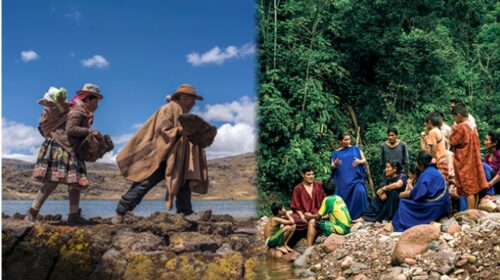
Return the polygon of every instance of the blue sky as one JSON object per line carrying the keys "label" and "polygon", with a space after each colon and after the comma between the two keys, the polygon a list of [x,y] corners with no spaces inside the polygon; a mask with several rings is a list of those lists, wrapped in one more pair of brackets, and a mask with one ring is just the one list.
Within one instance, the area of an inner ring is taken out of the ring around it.
{"label": "blue sky", "polygon": [[220,129],[214,145],[207,150],[210,157],[231,155],[255,150],[255,92],[256,88],[255,67],[255,22],[254,1],[77,1],[2,0],[2,153],[4,157],[33,158],[43,139],[37,133],[36,128],[42,107],[35,102],[52,86],[66,88],[71,96],[87,82],[98,84],[104,96],[96,113],[93,127],[112,136],[117,145],[112,154],[107,155],[106,160],[110,162],[117,152],[143,122],[159,107],[164,104],[165,96],[173,92],[180,83],[192,83],[206,100],[197,104],[195,111]]}

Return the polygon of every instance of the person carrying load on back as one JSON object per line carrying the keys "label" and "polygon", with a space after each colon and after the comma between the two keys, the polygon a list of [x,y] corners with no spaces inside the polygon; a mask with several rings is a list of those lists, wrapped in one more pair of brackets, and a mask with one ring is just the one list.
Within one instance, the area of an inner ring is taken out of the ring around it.
{"label": "person carrying load on back", "polygon": [[203,100],[202,96],[198,95],[194,87],[187,84],[181,84],[168,100],[167,104],[156,110],[153,114],[124,146],[117,155],[116,161],[122,175],[132,183],[129,189],[121,198],[116,208],[116,214],[112,219],[112,224],[120,224],[124,222],[124,217],[126,213],[133,210],[153,187],[164,180],[168,191],[165,198],[165,205],[168,210],[173,209],[174,199],[177,213],[188,215],[193,213],[191,201],[191,192],[206,194],[208,190],[208,168],[204,149],[212,144],[217,132],[216,128],[205,122],[202,118],[189,113],[198,100]]}
{"label": "person carrying load on back", "polygon": [[98,107],[99,100],[103,99],[99,87],[93,84],[86,84],[76,94],[68,104],[66,100],[67,90],[51,88],[38,103],[44,105],[44,111],[40,120],[39,128],[45,139],[40,148],[32,176],[34,180],[43,183],[25,217],[26,222],[34,222],[44,202],[59,184],[68,184],[70,210],[67,224],[82,225],[87,225],[92,223],[81,217],[79,206],[81,191],[89,186],[89,182],[85,163],[78,152],[81,143],[89,134],[100,135],[98,131],[91,129],[94,113]]}

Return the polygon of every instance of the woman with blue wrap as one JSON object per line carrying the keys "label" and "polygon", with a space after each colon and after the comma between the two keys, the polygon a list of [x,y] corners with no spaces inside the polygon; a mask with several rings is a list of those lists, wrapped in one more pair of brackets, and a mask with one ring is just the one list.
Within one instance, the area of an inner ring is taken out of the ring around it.
{"label": "woman with blue wrap", "polygon": [[368,206],[368,199],[365,184],[365,179],[366,175],[365,168],[366,160],[364,155],[358,146],[351,146],[351,138],[348,132],[343,132],[339,134],[338,140],[342,143],[340,148],[332,152],[331,157],[332,178],[335,182],[337,186],[337,190],[336,194],[340,196],[346,204],[352,219],[357,219],[364,214]]}
{"label": "woman with blue wrap", "polygon": [[417,181],[412,189],[401,193],[399,207],[392,221],[393,228],[395,232],[401,232],[416,225],[427,224],[449,214],[450,212],[450,196],[443,176],[432,162],[432,155],[424,151],[420,151],[417,155],[417,166],[420,173]]}

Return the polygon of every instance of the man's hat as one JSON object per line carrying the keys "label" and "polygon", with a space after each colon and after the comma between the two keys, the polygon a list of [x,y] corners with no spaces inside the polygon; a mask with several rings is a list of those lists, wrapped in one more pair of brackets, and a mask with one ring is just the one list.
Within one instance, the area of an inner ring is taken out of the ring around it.
{"label": "man's hat", "polygon": [[195,90],[194,86],[186,84],[183,84],[179,85],[175,93],[174,92],[170,98],[170,100],[174,100],[178,98],[181,95],[187,95],[192,96],[199,100],[203,100],[203,97],[197,94],[196,90]]}

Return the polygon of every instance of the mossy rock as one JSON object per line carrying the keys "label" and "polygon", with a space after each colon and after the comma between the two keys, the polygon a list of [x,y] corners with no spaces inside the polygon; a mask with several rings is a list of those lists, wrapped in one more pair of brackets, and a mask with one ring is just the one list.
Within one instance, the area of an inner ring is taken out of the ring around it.
{"label": "mossy rock", "polygon": [[138,221],[134,227],[134,230],[138,232],[148,231],[160,236],[166,236],[172,232],[186,231],[192,229],[192,224],[185,220],[183,216],[178,214],[172,215],[165,213],[155,213],[149,218]]}
{"label": "mossy rock", "polygon": [[91,229],[78,229],[73,232],[68,240],[61,248],[59,252],[59,258],[52,274],[51,279],[78,279],[89,278],[89,275],[95,270],[97,265],[100,261],[102,256],[111,246],[112,241],[110,236],[103,232],[96,232]]}
{"label": "mossy rock", "polygon": [[68,234],[62,234],[47,226],[36,224],[21,242],[19,242],[10,255],[4,259],[4,269],[3,276],[7,279],[47,279],[58,258],[60,249],[68,241]]}
{"label": "mossy rock", "polygon": [[222,240],[220,237],[214,236],[205,235],[197,232],[180,232],[178,233],[174,233],[170,235],[170,249],[175,252],[178,253],[186,252],[203,251],[215,252],[222,244]]}

